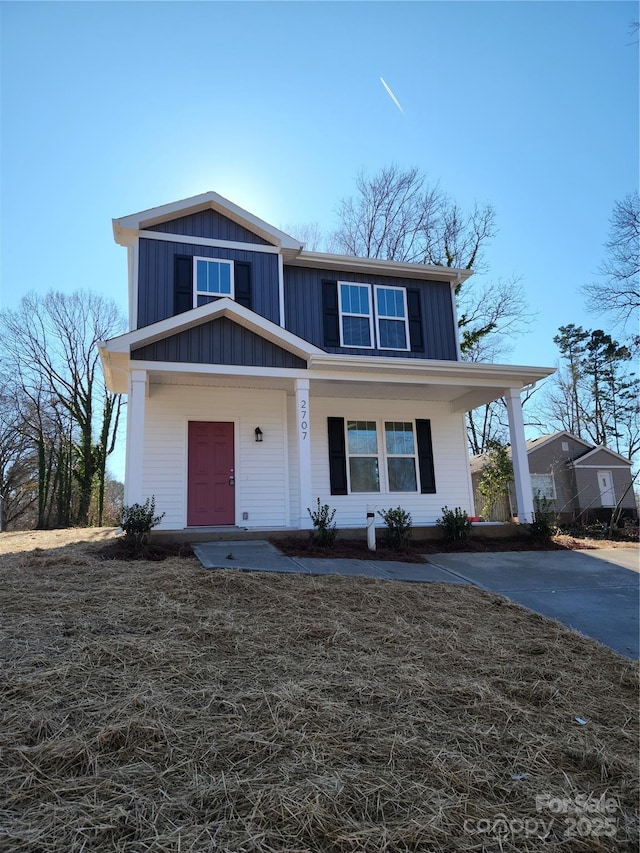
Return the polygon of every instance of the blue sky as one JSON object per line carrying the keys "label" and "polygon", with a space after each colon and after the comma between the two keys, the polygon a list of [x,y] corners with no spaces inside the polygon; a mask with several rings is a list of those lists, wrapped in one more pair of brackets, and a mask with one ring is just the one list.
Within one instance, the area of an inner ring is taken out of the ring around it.
{"label": "blue sky", "polygon": [[[521,276],[536,320],[505,360],[520,364],[554,365],[556,354],[552,339],[559,325],[571,322],[610,331],[606,321],[585,313],[579,287],[596,276],[614,202],[638,186],[638,44],[629,27],[639,14],[634,2],[452,2],[70,2],[1,2],[1,307],[13,308],[28,290],[92,288],[113,298],[126,310],[126,251],[113,242],[110,219],[213,189],[276,226],[313,220],[330,230],[338,200],[352,192],[355,173],[388,165],[417,166],[463,206],[488,200],[496,209],[499,232],[487,252],[492,277]],[[403,115],[380,84],[382,75],[403,105]]]}

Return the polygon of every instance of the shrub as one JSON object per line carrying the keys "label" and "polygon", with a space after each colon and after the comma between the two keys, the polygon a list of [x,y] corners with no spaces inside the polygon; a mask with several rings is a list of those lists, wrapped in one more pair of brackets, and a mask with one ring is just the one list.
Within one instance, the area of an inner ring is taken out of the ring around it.
{"label": "shrub", "polygon": [[312,520],[315,531],[311,533],[311,538],[314,543],[322,547],[329,547],[333,546],[337,535],[336,526],[333,522],[336,513],[336,509],[332,509],[328,504],[321,505],[320,498],[317,498],[317,508],[313,511],[308,507],[308,512]]}
{"label": "shrub", "polygon": [[384,536],[384,542],[386,546],[393,550],[401,550],[407,547],[410,543],[412,532],[412,515],[400,507],[379,511],[378,514],[384,521],[387,527]]}
{"label": "shrub", "polygon": [[478,492],[484,499],[482,510],[482,515],[495,520],[503,520],[504,516],[503,504],[508,497],[509,485],[514,479],[512,462],[509,456],[507,447],[494,440],[489,440],[486,454],[487,460],[478,483]]}
{"label": "shrub", "polygon": [[538,492],[534,497],[534,520],[527,527],[531,537],[539,541],[549,541],[555,532],[556,527],[554,514],[551,510],[551,501],[543,496]]}
{"label": "shrub", "polygon": [[135,503],[129,506],[122,506],[121,527],[125,534],[126,540],[138,548],[146,539],[149,532],[161,521],[165,513],[155,516],[155,498],[154,496],[147,498],[144,504]]}
{"label": "shrub", "polygon": [[464,542],[468,540],[470,536],[472,528],[472,523],[469,518],[467,512],[458,507],[453,510],[450,510],[446,505],[442,509],[442,517],[435,522],[442,532],[445,540],[449,542]]}

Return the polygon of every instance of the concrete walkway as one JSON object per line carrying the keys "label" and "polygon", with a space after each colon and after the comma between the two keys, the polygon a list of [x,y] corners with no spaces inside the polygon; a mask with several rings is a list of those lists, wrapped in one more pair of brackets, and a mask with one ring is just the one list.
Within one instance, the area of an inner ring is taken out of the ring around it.
{"label": "concrete walkway", "polygon": [[637,659],[640,655],[640,551],[636,548],[571,551],[456,553],[428,555],[429,563],[419,564],[370,560],[303,558],[285,556],[270,543],[262,540],[202,542],[192,547],[206,569],[223,568],[322,575],[335,574],[412,582],[439,582],[474,585],[500,594],[536,612],[554,619],[608,646],[623,656]]}
{"label": "concrete walkway", "polygon": [[226,568],[233,569],[318,575],[337,574],[347,576],[366,576],[380,579],[419,582],[474,583],[457,576],[455,571],[440,567],[433,563],[413,563],[367,560],[290,557],[284,555],[270,542],[262,540],[221,541],[193,544],[193,551],[206,569]]}

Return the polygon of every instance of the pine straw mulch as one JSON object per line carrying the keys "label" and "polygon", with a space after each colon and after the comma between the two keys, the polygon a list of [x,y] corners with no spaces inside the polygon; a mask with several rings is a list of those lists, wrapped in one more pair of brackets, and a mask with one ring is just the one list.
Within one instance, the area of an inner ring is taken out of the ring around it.
{"label": "pine straw mulch", "polygon": [[[396,583],[357,578],[204,571],[192,557],[155,563],[102,561],[88,542],[29,552],[0,536],[1,651],[3,679],[0,767],[0,849],[20,853],[156,853],[278,851],[293,853],[402,853],[406,851],[637,851],[637,666],[601,646],[490,594],[471,587]],[[582,818],[590,832],[582,838],[574,815],[536,809],[536,796],[576,804],[579,793],[614,801],[613,822],[602,835],[604,814]]]}

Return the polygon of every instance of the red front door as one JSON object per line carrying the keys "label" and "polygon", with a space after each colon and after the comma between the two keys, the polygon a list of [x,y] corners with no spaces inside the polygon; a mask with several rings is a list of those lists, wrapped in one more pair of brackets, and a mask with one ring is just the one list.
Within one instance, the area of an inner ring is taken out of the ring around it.
{"label": "red front door", "polygon": [[187,526],[195,526],[234,525],[235,519],[234,424],[225,422],[188,422],[188,493]]}

